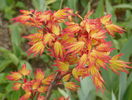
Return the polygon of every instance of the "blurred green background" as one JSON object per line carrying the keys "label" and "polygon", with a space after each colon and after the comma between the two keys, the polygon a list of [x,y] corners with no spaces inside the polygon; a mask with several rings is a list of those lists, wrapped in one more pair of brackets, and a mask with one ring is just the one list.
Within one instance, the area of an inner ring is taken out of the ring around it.
{"label": "blurred green background", "polygon": [[[35,31],[29,27],[26,27],[18,23],[13,23],[11,20],[12,18],[17,16],[20,14],[19,11],[21,9],[30,10],[28,9],[33,9],[41,11],[48,10],[57,10],[65,7],[69,7],[70,8],[75,10],[73,11],[79,11],[80,16],[84,16],[89,10],[94,10],[95,12],[92,17],[95,18],[100,17],[106,14],[112,14],[112,22],[122,27],[126,30],[125,34],[117,35],[113,38],[112,37],[108,37],[108,41],[112,41],[114,45],[115,48],[118,48],[110,55],[114,55],[118,53],[122,53],[124,54],[121,59],[125,60],[126,61],[132,62],[132,0],[0,0],[0,100],[18,100],[22,93],[22,91],[13,91],[11,87],[12,87],[12,82],[11,82],[6,79],[6,75],[8,75],[10,71],[14,71],[20,68],[23,63],[27,64],[28,69],[33,70],[36,68],[43,68],[46,72],[47,73],[51,73],[52,71],[53,70],[48,68],[52,65],[52,59],[50,56],[46,55],[46,51],[41,57],[39,56],[35,57],[31,56],[27,56],[26,52],[29,47],[27,44],[27,40],[23,39],[22,36],[23,36],[31,33]],[[70,96],[70,100],[132,100],[132,74],[131,69],[129,74],[122,73],[119,75],[117,75],[110,70],[106,71],[102,69],[102,74],[105,81],[105,85],[106,89],[104,93],[99,92],[101,91],[96,91],[94,86],[90,78],[83,79],[80,83],[81,87],[77,92],[77,93],[72,92],[66,89],[61,89],[59,88],[53,91],[53,93],[51,96],[50,100],[52,100],[57,97],[62,96]]]}

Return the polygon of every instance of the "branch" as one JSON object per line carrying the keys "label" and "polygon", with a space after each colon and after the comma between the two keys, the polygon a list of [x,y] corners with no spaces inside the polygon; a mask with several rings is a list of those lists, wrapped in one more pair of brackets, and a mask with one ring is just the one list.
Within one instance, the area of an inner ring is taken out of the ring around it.
{"label": "branch", "polygon": [[51,83],[49,87],[46,95],[45,100],[49,100],[49,96],[50,97],[53,86],[55,85],[58,79],[58,77],[60,73],[58,72],[57,72],[54,79]]}
{"label": "branch", "polygon": [[49,100],[51,94],[52,88],[56,85],[57,81],[59,81],[66,75],[70,73],[72,73],[70,72],[72,71],[68,72],[62,75],[60,75],[60,72],[57,72],[54,79],[51,83],[49,87],[46,95],[45,100]]}

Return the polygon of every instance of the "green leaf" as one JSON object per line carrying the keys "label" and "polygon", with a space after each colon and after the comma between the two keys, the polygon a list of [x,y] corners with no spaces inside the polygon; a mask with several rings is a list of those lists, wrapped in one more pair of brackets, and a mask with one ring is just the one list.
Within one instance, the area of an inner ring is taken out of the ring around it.
{"label": "green leaf", "polygon": [[15,55],[8,50],[4,48],[1,47],[0,50],[0,52],[2,52],[5,59],[9,60],[11,62],[16,65],[19,63],[19,59],[15,56],[17,55]]}
{"label": "green leaf", "polygon": [[2,47],[0,47],[0,52],[5,53],[12,53],[10,51]]}
{"label": "green leaf", "polygon": [[25,9],[26,7],[24,3],[25,2],[18,1],[15,6],[21,8]]}
{"label": "green leaf", "polygon": [[120,53],[121,53],[125,54],[120,58],[126,61],[129,61],[129,58],[132,53],[132,45],[131,47],[132,43],[132,38],[131,36],[121,50]]}
{"label": "green leaf", "polygon": [[50,8],[53,10],[57,10],[61,7],[59,6],[62,6],[62,0],[56,0],[56,2],[55,2],[52,4],[51,4]]}
{"label": "green leaf", "polygon": [[15,5],[9,5],[11,6],[7,6],[4,10],[4,17],[8,19],[9,21],[12,17],[13,19],[13,15],[16,13],[13,9],[13,6]]}
{"label": "green leaf", "polygon": [[[96,96],[101,98],[101,100],[110,100],[107,96],[105,92],[104,93],[100,92],[96,92]],[[92,100],[93,100],[93,99],[92,98]]]}
{"label": "green leaf", "polygon": [[45,62],[47,63],[51,60],[49,56],[45,54],[43,54],[40,58]]}
{"label": "green leaf", "polygon": [[132,82],[132,71],[129,75],[127,83],[129,86]]}
{"label": "green leaf", "polygon": [[64,89],[58,88],[58,90],[60,93],[61,94],[66,98],[68,97],[68,94],[63,90]]}
{"label": "green leaf", "polygon": [[19,23],[14,23],[16,24],[13,24],[9,26],[11,34],[11,40],[13,48],[13,52],[14,52],[16,56],[20,57],[21,55],[21,47],[20,49],[21,45],[21,37],[20,35],[21,31],[21,27],[17,24]]}
{"label": "green leaf", "polygon": [[115,91],[116,91],[116,90],[118,87],[118,78],[119,80],[118,76],[119,75],[117,75],[112,71],[110,69],[106,70],[105,69],[101,69],[101,71],[103,78],[105,82],[105,85],[106,89],[110,91],[110,92]]}
{"label": "green leaf", "polygon": [[14,64],[17,66],[19,62],[19,59],[16,57],[17,56],[11,53],[9,53],[8,56],[9,58],[13,63]]}
{"label": "green leaf", "polygon": [[5,87],[6,93],[12,92],[10,91],[13,91],[12,86],[13,88],[13,84],[11,83],[10,83]]}
{"label": "green leaf", "polygon": [[94,16],[95,18],[100,17],[104,15],[104,0],[99,0],[98,3],[98,5],[95,11]]}
{"label": "green leaf", "polygon": [[[80,85],[81,84],[80,90],[78,91],[79,99],[82,100],[94,100],[95,99],[95,95],[94,91],[95,93],[95,88],[91,79],[91,77],[88,77],[82,80],[81,81]],[[87,92],[86,93],[86,91],[87,91]]]}
{"label": "green leaf", "polygon": [[132,82],[128,87],[124,95],[124,96],[123,100],[132,100],[132,94],[131,96],[132,90]]}
{"label": "green leaf", "polygon": [[78,1],[79,0],[67,0],[67,6],[70,8],[75,10],[76,12],[78,9],[78,5],[77,7]]}
{"label": "green leaf", "polygon": [[20,91],[15,91],[11,92],[10,99],[11,100],[19,100],[19,99],[21,95],[21,91],[19,90]]}
{"label": "green leaf", "polygon": [[0,100],[5,100],[2,98],[6,95],[4,93],[0,93]]}
{"label": "green leaf", "polygon": [[1,11],[5,9],[7,5],[6,0],[0,0],[1,5],[0,8]]}
{"label": "green leaf", "polygon": [[44,0],[32,0],[32,3],[35,8],[36,9],[40,11],[42,11],[46,10],[46,1]]}
{"label": "green leaf", "polygon": [[53,90],[53,91],[51,95],[49,100],[54,100],[54,98],[58,98],[62,96],[57,90]]}
{"label": "green leaf", "polygon": [[83,17],[89,10],[90,12],[91,6],[90,7],[91,3],[92,2],[88,2],[84,9],[83,13],[82,14]]}
{"label": "green leaf", "polygon": [[55,0],[46,0],[46,4],[48,5],[53,3],[57,1]]}
{"label": "green leaf", "polygon": [[0,84],[5,83],[7,83],[7,78],[6,80],[7,73],[0,73]]}
{"label": "green leaf", "polygon": [[132,4],[120,4],[112,7],[117,8],[129,9],[132,9]]}
{"label": "green leaf", "polygon": [[[126,73],[121,73],[119,83],[119,91],[118,100],[123,100],[123,97],[125,92],[127,88],[127,77]],[[132,53],[132,45],[131,47],[132,40],[132,36],[131,39],[130,37],[128,41],[121,50],[121,51],[119,52],[125,54],[120,58],[123,60],[128,61],[130,56]]]}
{"label": "green leaf", "polygon": [[9,60],[5,60],[1,62],[0,67],[0,72],[1,72],[13,61]]}
{"label": "green leaf", "polygon": [[114,94],[112,90],[112,100],[116,100],[115,94]]}
{"label": "green leaf", "polygon": [[112,21],[115,22],[116,22],[115,10],[111,4],[109,0],[105,0],[105,5],[107,13],[112,14]]}

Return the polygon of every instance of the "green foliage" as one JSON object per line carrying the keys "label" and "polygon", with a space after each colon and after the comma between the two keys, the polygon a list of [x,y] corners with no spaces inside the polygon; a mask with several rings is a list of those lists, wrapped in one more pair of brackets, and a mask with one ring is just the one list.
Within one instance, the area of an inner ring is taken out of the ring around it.
{"label": "green foliage", "polygon": [[43,0],[32,0],[32,3],[35,8],[36,9],[42,11],[46,9],[46,3],[45,2],[47,1]]}
{"label": "green foliage", "polygon": [[12,18],[13,18],[13,16],[17,13],[18,13],[16,9],[15,11],[16,8],[21,9],[25,9],[26,7],[24,3],[24,2],[16,0],[0,0],[1,5],[0,8],[0,12],[1,10],[4,14],[4,17],[9,20]]}
{"label": "green foliage", "polygon": [[[95,88],[92,81],[90,77],[86,78],[82,80],[81,81],[81,87],[79,91],[78,92],[78,93],[80,100],[94,100],[95,98]],[[87,91],[87,92],[86,93],[86,91]]]}

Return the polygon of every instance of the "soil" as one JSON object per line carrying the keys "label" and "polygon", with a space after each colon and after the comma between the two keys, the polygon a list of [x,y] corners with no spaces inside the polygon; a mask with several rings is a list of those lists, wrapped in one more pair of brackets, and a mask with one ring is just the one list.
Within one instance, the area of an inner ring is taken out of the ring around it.
{"label": "soil", "polygon": [[8,23],[2,19],[1,14],[0,12],[0,47],[4,47],[4,48],[12,50],[11,49],[11,43],[9,31],[8,27]]}

